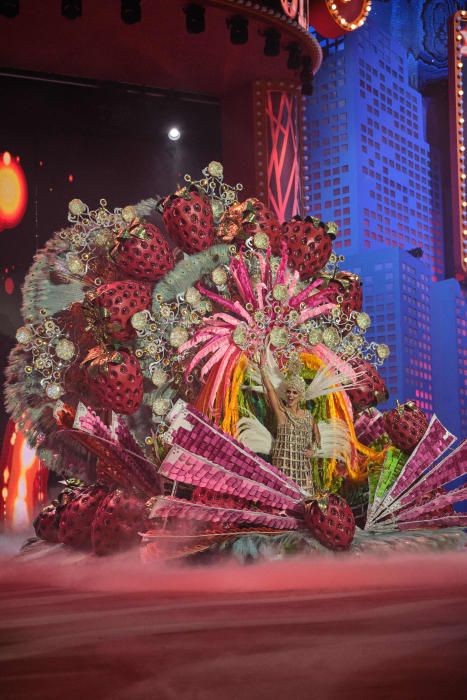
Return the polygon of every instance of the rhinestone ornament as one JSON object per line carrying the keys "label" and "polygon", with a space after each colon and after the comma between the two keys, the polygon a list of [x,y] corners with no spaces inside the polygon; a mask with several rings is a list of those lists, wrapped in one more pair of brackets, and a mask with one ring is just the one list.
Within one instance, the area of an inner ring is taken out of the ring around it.
{"label": "rhinestone ornament", "polygon": [[135,330],[140,331],[144,330],[148,322],[148,318],[146,313],[142,312],[137,312],[131,317],[130,321],[131,325]]}
{"label": "rhinestone ornament", "polygon": [[308,340],[311,345],[315,345],[323,341],[323,331],[319,328],[312,328],[308,336]]}
{"label": "rhinestone ornament", "polygon": [[244,324],[239,324],[233,331],[232,337],[236,345],[242,349],[245,347],[246,340],[247,336],[247,330]]}
{"label": "rhinestone ornament", "polygon": [[253,239],[253,243],[256,248],[260,250],[266,250],[269,246],[269,237],[263,232],[259,232],[254,235]]}
{"label": "rhinestone ornament", "polygon": [[68,207],[71,214],[75,216],[78,216],[82,214],[86,211],[86,205],[79,199],[72,199],[69,203]]}
{"label": "rhinestone ornament", "polygon": [[376,353],[380,359],[384,359],[383,360],[388,358],[390,354],[390,349],[388,345],[386,344],[378,344],[376,348]]}
{"label": "rhinestone ornament", "polygon": [[363,330],[365,330],[370,327],[371,323],[371,319],[369,315],[365,312],[361,312],[357,314],[356,322],[359,328]]}
{"label": "rhinestone ornament", "polygon": [[213,270],[211,274],[212,279],[216,286],[223,286],[227,281],[227,275],[225,269],[221,267],[218,267]]}
{"label": "rhinestone ornament", "polygon": [[190,287],[186,290],[185,295],[185,299],[187,303],[191,305],[195,305],[199,302],[201,298],[201,294],[200,293],[197,289],[193,287]]}
{"label": "rhinestone ornament", "polygon": [[286,346],[288,341],[288,334],[285,328],[279,327],[274,327],[270,333],[270,341],[276,348],[280,348]]}
{"label": "rhinestone ornament", "polygon": [[56,383],[52,383],[47,386],[46,390],[46,394],[49,399],[55,400],[59,399],[62,394],[63,394],[63,390],[61,386]]}
{"label": "rhinestone ornament", "polygon": [[27,326],[23,326],[18,329],[16,333],[16,340],[21,344],[28,344],[32,339],[34,334],[31,328]]}
{"label": "rhinestone ornament", "polygon": [[184,344],[188,339],[188,333],[186,329],[180,326],[175,326],[170,334],[170,342],[169,340],[171,346],[177,348]]}
{"label": "rhinestone ornament", "polygon": [[212,161],[208,164],[207,169],[209,174],[214,177],[221,178],[223,177],[223,167],[221,163],[217,161]]}
{"label": "rhinestone ornament", "polygon": [[338,331],[333,327],[327,327],[323,332],[323,341],[326,346],[330,348],[333,348],[339,345],[341,339]]}
{"label": "rhinestone ornament", "polygon": [[76,351],[74,343],[66,338],[61,338],[57,343],[55,347],[55,351],[57,356],[61,359],[67,361],[71,360],[74,356]]}
{"label": "rhinestone ornament", "polygon": [[73,274],[81,275],[85,272],[85,267],[82,261],[78,256],[70,255],[67,259],[67,264],[69,271]]}
{"label": "rhinestone ornament", "polygon": [[137,217],[137,213],[135,208],[132,206],[127,206],[122,209],[122,210],[121,214],[123,219],[126,223],[130,223]]}
{"label": "rhinestone ornament", "polygon": [[156,368],[153,372],[151,376],[151,379],[152,383],[156,386],[161,386],[165,384],[167,382],[168,378],[168,374],[164,370],[160,368]]}
{"label": "rhinestone ornament", "polygon": [[286,300],[288,295],[287,288],[283,285],[276,285],[273,289],[273,298],[278,301],[284,301]]}
{"label": "rhinestone ornament", "polygon": [[161,416],[165,415],[169,411],[171,407],[171,403],[169,399],[158,398],[153,402],[152,407],[154,414]]}

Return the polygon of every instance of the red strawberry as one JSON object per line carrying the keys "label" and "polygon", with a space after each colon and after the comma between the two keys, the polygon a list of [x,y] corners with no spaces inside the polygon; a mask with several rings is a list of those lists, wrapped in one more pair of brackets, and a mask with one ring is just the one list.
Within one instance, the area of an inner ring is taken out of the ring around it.
{"label": "red strawberry", "polygon": [[293,269],[299,272],[302,279],[306,279],[320,271],[329,260],[332,250],[332,236],[326,231],[324,223],[308,216],[305,220],[296,219],[283,224],[282,229],[284,238],[287,242],[289,258],[289,262]]}
{"label": "red strawberry", "polygon": [[112,340],[125,341],[134,337],[135,332],[130,323],[131,317],[136,313],[150,307],[151,299],[151,288],[149,284],[132,280],[124,280],[101,285],[96,291],[87,295],[84,305],[84,311],[90,327],[98,340],[108,342]]}
{"label": "red strawberry", "polygon": [[330,277],[323,278],[323,283],[320,289],[326,289],[329,293],[329,301],[340,305],[344,313],[348,315],[352,311],[360,312],[362,308],[363,297],[362,288],[362,282],[358,276],[346,271],[341,271]]}
{"label": "red strawberry", "polygon": [[135,220],[132,224],[118,232],[116,236],[117,245],[112,252],[112,256],[118,268],[130,277],[140,280],[156,281],[160,279],[174,267],[173,256],[166,241],[158,228],[152,224]]}
{"label": "red strawberry", "polygon": [[411,453],[420,441],[426,431],[428,424],[428,420],[421,410],[412,400],[384,414],[383,420],[385,429],[394,445],[404,452]]}
{"label": "red strawberry", "polygon": [[78,482],[69,482],[69,485],[59,494],[58,498],[41,510],[36,517],[33,523],[34,528],[37,536],[45,541],[54,543],[59,542],[59,525],[61,515],[64,509],[80,491],[80,487],[78,486]]}
{"label": "red strawberry", "polygon": [[101,502],[95,514],[92,526],[92,543],[95,554],[104,555],[124,550],[139,543],[138,533],[143,532],[148,529],[148,525],[145,499],[136,496],[117,489],[108,494]]}
{"label": "red strawberry", "polygon": [[349,397],[355,410],[359,411],[374,406],[387,400],[389,395],[384,381],[372,364],[361,358],[357,357],[350,360],[350,363],[361,377],[361,382],[359,387],[347,391]]}
{"label": "red strawberry", "polygon": [[351,508],[343,498],[335,494],[329,494],[307,503],[305,506],[305,520],[313,535],[321,544],[335,551],[345,550],[349,548],[353,539],[355,531],[355,520]]}
{"label": "red strawberry", "polygon": [[56,506],[53,504],[49,504],[40,511],[33,522],[33,526],[36,533],[37,537],[51,543],[57,543],[59,540],[59,517]]}
{"label": "red strawberry", "polygon": [[60,519],[59,530],[59,541],[67,545],[77,548],[88,547],[91,543],[91,525],[98,507],[107,494],[107,488],[96,484],[85,488],[78,493],[67,505],[63,511]]}
{"label": "red strawberry", "polygon": [[163,202],[163,220],[168,231],[183,251],[190,254],[199,252],[208,248],[213,244],[215,236],[214,220],[211,205],[208,198],[197,191],[186,188],[168,198]]}
{"label": "red strawberry", "polygon": [[107,351],[100,347],[91,349],[83,363],[91,362],[88,368],[90,390],[102,408],[107,408],[122,414],[132,414],[139,408],[143,395],[143,377],[139,363],[135,355],[127,350],[113,351]]}
{"label": "red strawberry", "polygon": [[254,220],[245,222],[243,228],[248,237],[253,236],[258,233],[264,233],[268,236],[273,254],[280,255],[281,251],[282,228],[279,222],[273,213],[260,201],[254,198],[252,198],[246,201],[251,204],[251,212],[254,216]]}

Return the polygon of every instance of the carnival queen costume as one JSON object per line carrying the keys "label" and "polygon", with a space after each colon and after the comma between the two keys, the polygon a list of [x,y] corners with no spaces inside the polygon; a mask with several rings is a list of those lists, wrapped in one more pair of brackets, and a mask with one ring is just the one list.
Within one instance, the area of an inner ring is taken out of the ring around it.
{"label": "carnival queen costume", "polygon": [[[456,439],[435,416],[428,419],[413,401],[381,414],[374,407],[388,397],[379,369],[390,352],[388,346],[364,338],[372,319],[363,310],[359,277],[338,267],[343,258],[332,251],[337,225],[309,216],[281,223],[266,205],[253,197],[239,202],[240,187],[224,183],[222,164],[212,161],[199,181],[185,176],[185,187],[166,197],[111,211],[103,198],[95,211],[78,199],[70,201],[68,221],[38,253],[25,282],[22,311],[25,324],[18,330],[7,373],[6,408],[44,464],[69,479],[65,491],[39,514],[34,527],[42,541],[109,554],[139,543],[147,556],[185,556],[227,541],[248,543],[270,541],[285,555],[291,551],[290,542],[309,548],[318,542],[336,550],[350,548],[355,530],[352,502],[365,503],[366,526],[355,547],[418,543],[462,547],[467,517],[456,505],[466,499],[467,442],[454,446]],[[274,443],[266,425],[265,391],[256,358],[263,356],[276,396],[294,364],[300,364],[300,396],[315,401],[314,415],[320,435],[314,435],[311,414],[283,406]],[[310,477],[319,469],[322,476],[321,495]],[[432,530],[449,527],[447,535]]]}

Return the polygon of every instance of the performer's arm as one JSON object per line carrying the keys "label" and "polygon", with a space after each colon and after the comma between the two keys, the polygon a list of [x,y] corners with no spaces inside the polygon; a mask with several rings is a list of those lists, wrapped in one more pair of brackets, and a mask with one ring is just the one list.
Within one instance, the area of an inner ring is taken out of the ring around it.
{"label": "performer's arm", "polygon": [[317,448],[319,449],[321,446],[321,437],[319,428],[317,423],[312,417],[312,430],[313,438]]}
{"label": "performer's arm", "polygon": [[260,371],[263,385],[265,389],[267,398],[277,418],[280,422],[283,418],[283,410],[279,399],[265,368],[263,362],[260,366]]}

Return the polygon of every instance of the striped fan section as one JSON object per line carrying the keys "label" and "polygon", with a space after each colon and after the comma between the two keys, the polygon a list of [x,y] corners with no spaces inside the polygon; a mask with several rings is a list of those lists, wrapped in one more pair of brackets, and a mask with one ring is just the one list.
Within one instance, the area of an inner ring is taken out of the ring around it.
{"label": "striped fan section", "polygon": [[400,499],[402,504],[410,504],[413,500],[418,498],[425,493],[446,485],[467,472],[467,440],[464,440],[455,450],[439,463]]}
{"label": "striped fan section", "polygon": [[296,511],[299,515],[303,509],[300,506],[300,502],[282,494],[267,486],[232,472],[199,456],[193,454],[179,446],[174,446],[165,458],[160,469],[161,474],[175,481],[208,489],[220,494],[227,494],[269,507],[282,510]]}
{"label": "striped fan section", "polygon": [[374,480],[369,478],[370,496],[366,529],[368,529],[380,507],[382,502],[389,491],[402,471],[407,461],[407,456],[395,447],[388,449],[382,467],[379,472],[373,475]]}
{"label": "striped fan section", "polygon": [[385,431],[383,416],[383,414],[376,409],[370,409],[361,413],[357,418],[354,425],[355,432],[359,442],[367,446],[379,438]]}
{"label": "striped fan section", "polygon": [[282,530],[297,530],[304,524],[297,519],[287,516],[274,515],[256,511],[239,510],[213,507],[196,504],[181,499],[170,497],[157,497],[150,514],[149,518],[173,518],[180,519],[187,523],[190,521],[210,523],[215,523],[225,528],[239,525],[260,526]]}
{"label": "striped fan section", "polygon": [[169,416],[171,424],[165,436],[168,443],[181,446],[186,450],[241,476],[265,485],[294,500],[301,499],[300,490],[294,481],[285,476],[280,470],[263,460],[250,450],[208,420],[191,406],[179,400]]}
{"label": "striped fan section", "polygon": [[446,515],[454,515],[453,505],[467,498],[467,486],[465,485],[446,493],[437,494],[433,499],[420,504],[416,504],[400,512],[395,516],[397,522],[406,522],[415,521],[428,518],[432,519]]}
{"label": "striped fan section", "polygon": [[376,520],[387,515],[382,511],[391,512],[398,509],[396,502],[420,477],[426,469],[432,468],[434,461],[449,448],[456,439],[441,423],[437,417],[433,416],[425,434],[409,458],[405,466],[391,488],[377,508],[373,513],[372,520]]}

